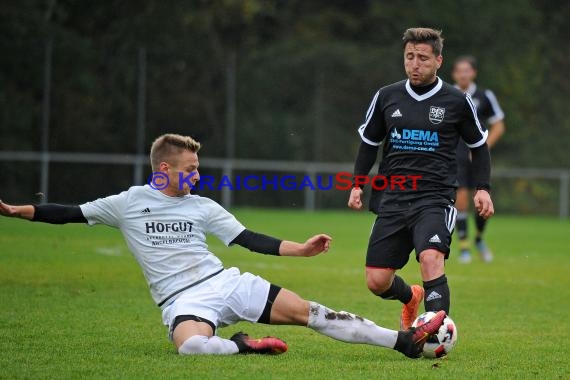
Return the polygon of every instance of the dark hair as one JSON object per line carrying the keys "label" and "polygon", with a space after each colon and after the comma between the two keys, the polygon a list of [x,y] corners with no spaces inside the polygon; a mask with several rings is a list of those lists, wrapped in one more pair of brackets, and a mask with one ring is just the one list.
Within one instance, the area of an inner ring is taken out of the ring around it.
{"label": "dark hair", "polygon": [[477,70],[477,61],[475,57],[470,55],[464,55],[457,58],[456,58],[453,64],[454,69],[457,64],[465,62],[469,64],[472,68],[472,69]]}
{"label": "dark hair", "polygon": [[443,48],[443,42],[444,40],[441,35],[442,33],[441,31],[429,28],[418,28],[410,28],[405,31],[402,38],[403,42],[404,49],[406,45],[409,42],[414,44],[423,43],[429,44],[432,48],[435,55],[437,56],[441,55]]}

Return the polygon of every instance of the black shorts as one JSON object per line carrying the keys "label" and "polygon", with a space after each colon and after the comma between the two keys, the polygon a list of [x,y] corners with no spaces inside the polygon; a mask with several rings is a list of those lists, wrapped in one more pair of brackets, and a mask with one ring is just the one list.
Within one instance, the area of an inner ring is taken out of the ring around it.
{"label": "black shorts", "polygon": [[445,254],[445,260],[449,255],[451,242],[457,211],[452,204],[430,204],[414,202],[407,202],[403,204],[395,204],[381,208],[379,215],[376,219],[370,236],[366,260],[366,267],[372,267],[398,269],[403,268],[408,261],[411,252],[414,248],[416,252],[416,260],[419,260],[418,254],[427,249],[435,249]]}
{"label": "black shorts", "polygon": [[472,173],[472,164],[470,150],[467,146],[463,140],[460,140],[457,147],[457,174],[458,186],[461,188],[467,188],[472,189],[476,187],[475,180]]}

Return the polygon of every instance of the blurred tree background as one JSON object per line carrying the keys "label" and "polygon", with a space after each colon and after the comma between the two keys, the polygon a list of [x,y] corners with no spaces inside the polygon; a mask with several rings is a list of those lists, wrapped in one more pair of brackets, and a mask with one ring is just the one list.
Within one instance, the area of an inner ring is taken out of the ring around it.
{"label": "blurred tree background", "polygon": [[[570,125],[566,113],[570,83],[569,75],[570,51],[567,44],[570,2],[553,0],[438,0],[379,1],[365,0],[293,0],[131,1],[21,0],[4,2],[0,8],[0,150],[40,151],[46,45],[53,40],[51,85],[49,150],[60,152],[136,153],[137,107],[141,48],[146,54],[145,151],[156,136],[166,132],[190,134],[203,143],[202,157],[226,157],[231,154],[226,147],[228,70],[235,61],[236,107],[235,158],[352,162],[359,142],[356,132],[374,92],[381,86],[404,78],[400,37],[407,27],[426,26],[442,29],[445,38],[444,65],[439,75],[450,82],[451,63],[458,55],[474,54],[480,63],[478,83],[494,90],[506,114],[507,133],[493,153],[494,167],[570,168]],[[51,164],[50,201],[83,201],[128,187],[133,182],[129,167]],[[38,162],[0,162],[0,193],[7,198],[26,201],[38,186]],[[107,187],[93,186],[93,177],[86,177],[85,171],[112,179]]]}

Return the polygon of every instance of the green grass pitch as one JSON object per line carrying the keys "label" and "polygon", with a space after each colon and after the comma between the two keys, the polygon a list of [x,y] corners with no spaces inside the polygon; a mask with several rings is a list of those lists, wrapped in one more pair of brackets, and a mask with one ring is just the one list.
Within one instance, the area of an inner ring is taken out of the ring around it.
{"label": "green grass pitch", "polygon": [[[475,259],[471,265],[459,265],[456,260],[456,248],[446,267],[452,294],[452,315],[459,328],[459,341],[454,351],[443,360],[411,360],[392,350],[362,345],[351,345],[338,342],[301,327],[255,325],[245,323],[221,329],[220,336],[227,337],[240,329],[254,335],[277,335],[289,343],[289,352],[281,356],[179,357],[166,338],[166,328],[162,326],[159,309],[153,304],[138,266],[128,251],[118,231],[103,226],[89,227],[81,225],[53,226],[0,217],[0,379],[26,378],[241,379],[296,379],[497,378],[570,378],[570,222],[544,218],[498,216],[489,223],[488,240],[496,255],[495,262],[486,265]],[[373,218],[370,213],[239,210],[235,214],[249,228],[288,239],[303,240],[313,233],[324,232],[333,235],[333,244],[329,253],[313,258],[283,258],[262,256],[237,247],[229,249],[213,238],[210,247],[228,266],[237,266],[338,310],[348,310],[364,316],[386,327],[397,329],[400,305],[396,302],[382,301],[368,292],[365,285],[363,264],[367,238]],[[418,264],[412,258],[402,273],[409,283],[420,281]]]}

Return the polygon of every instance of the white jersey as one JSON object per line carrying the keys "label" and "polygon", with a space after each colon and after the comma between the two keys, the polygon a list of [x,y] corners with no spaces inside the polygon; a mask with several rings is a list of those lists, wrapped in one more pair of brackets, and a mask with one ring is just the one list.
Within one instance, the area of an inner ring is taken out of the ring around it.
{"label": "white jersey", "polygon": [[223,269],[221,261],[209,251],[206,242],[206,234],[211,233],[220,239],[227,246],[246,228],[236,218],[213,200],[195,195],[189,195],[181,197],[171,197],[146,185],[132,187],[127,191],[80,205],[82,212],[90,225],[103,224],[120,229],[131,251],[142,268],[154,301],[159,305],[170,296],[196,282]]}

